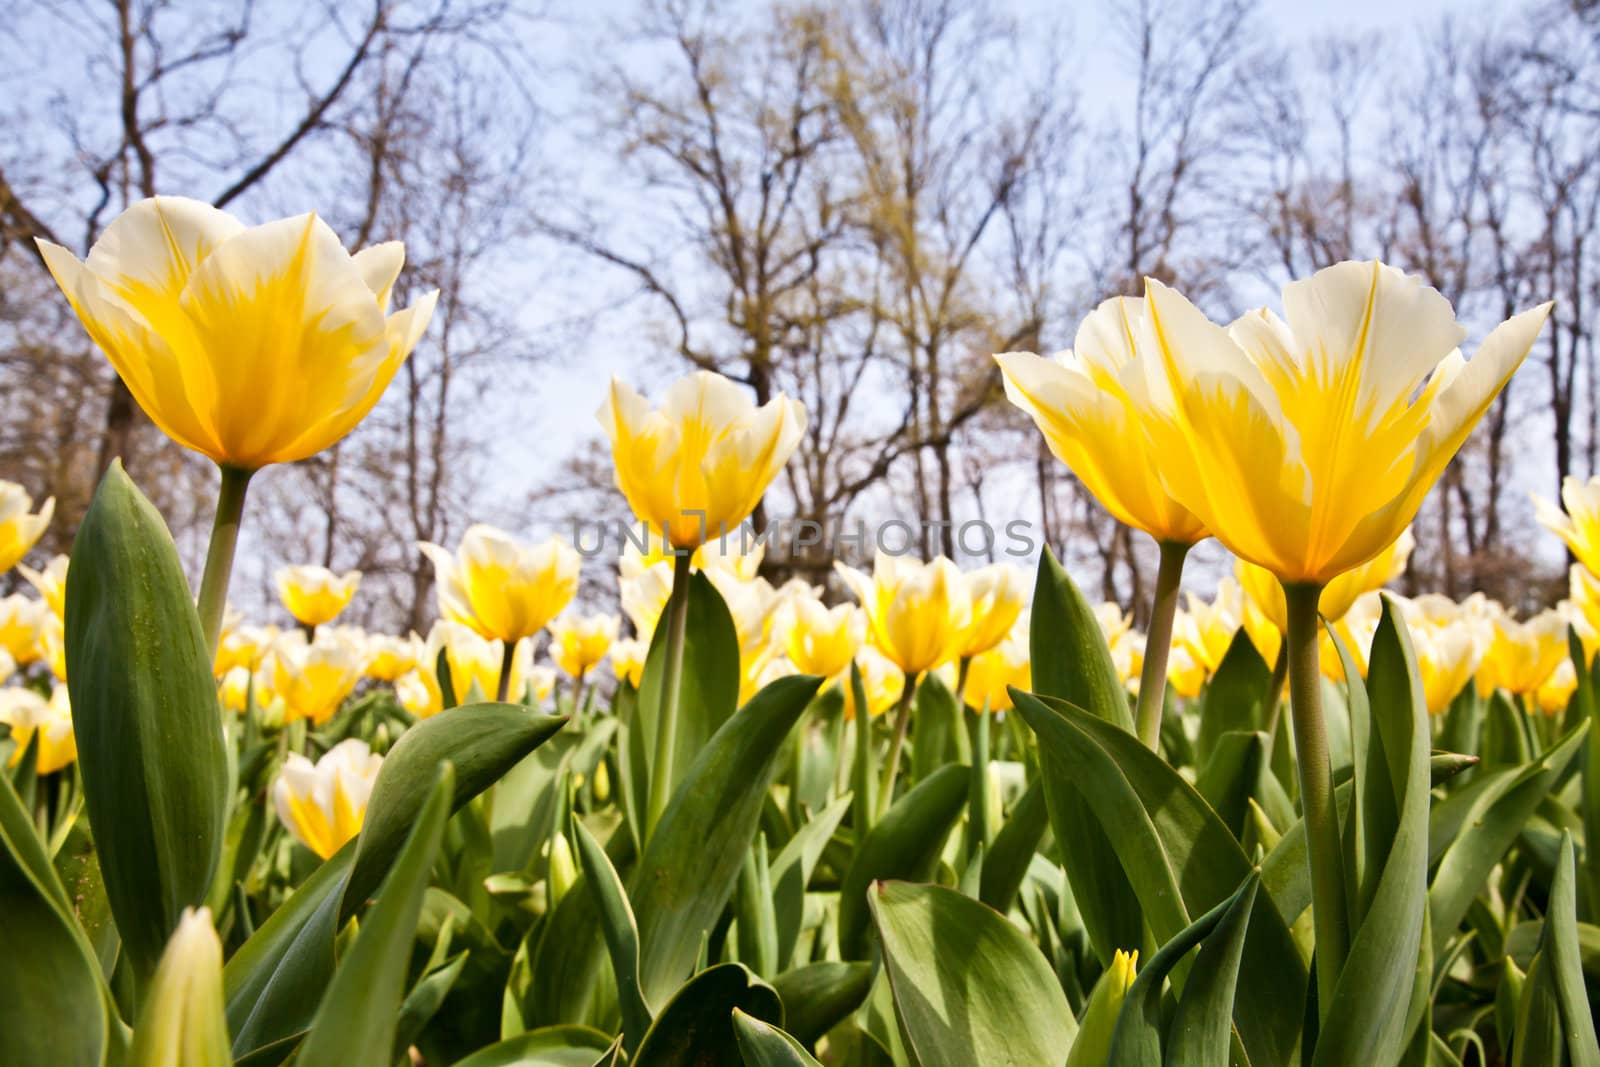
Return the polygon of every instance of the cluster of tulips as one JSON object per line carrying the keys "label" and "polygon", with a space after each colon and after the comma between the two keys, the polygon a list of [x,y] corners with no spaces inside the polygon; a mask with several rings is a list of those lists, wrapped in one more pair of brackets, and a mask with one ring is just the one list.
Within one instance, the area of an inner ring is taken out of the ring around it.
{"label": "cluster of tulips", "polygon": [[[839,1065],[1600,1064],[1588,986],[1600,984],[1600,858],[1583,847],[1600,822],[1595,652],[1600,649],[1600,481],[1572,482],[1537,515],[1574,553],[1570,599],[1522,621],[1491,600],[1382,592],[1406,570],[1421,501],[1535,343],[1549,305],[1510,318],[1463,358],[1464,330],[1438,292],[1383,263],[1342,263],[1284,288],[1284,317],[1259,309],[1223,326],[1156,280],[1091,312],[1068,352],[995,356],[1007,395],[1111,515],[1154,539],[1160,566],[1144,634],[1123,604],[1090,605],[1047,548],[1031,584],[1019,568],[878,554],[867,571],[840,561],[824,583],[768,580],[781,566],[739,532],[804,438],[806,412],[783,395],[757,407],[734,382],[702,371],[671,384],[658,407],[614,380],[598,408],[621,492],[645,535],[618,553],[618,616],[580,611],[578,550],[474,524],[455,547],[417,545],[436,577],[438,620],[426,635],[372,633],[342,623],[361,577],[300,565],[277,573],[281,617],[248,621],[228,608],[229,580],[249,483],[264,467],[311,457],[357,427],[427,328],[434,297],[389,309],[404,250],[392,242],[351,255],[315,215],[248,228],[207,205],[163,196],[130,207],[82,260],[45,243],[43,257],[84,325],[156,425],[221,470],[215,527],[193,594],[161,519],[118,465],[107,473],[67,557],[33,571],[20,563],[53,517],[20,487],[0,482],[0,572],[16,566],[38,593],[0,600],[0,710],[10,771],[0,777],[0,931],[26,931],[27,949],[0,957],[0,1041],[17,1064]],[[1188,550],[1213,537],[1237,558],[1209,600],[1181,590]]]}

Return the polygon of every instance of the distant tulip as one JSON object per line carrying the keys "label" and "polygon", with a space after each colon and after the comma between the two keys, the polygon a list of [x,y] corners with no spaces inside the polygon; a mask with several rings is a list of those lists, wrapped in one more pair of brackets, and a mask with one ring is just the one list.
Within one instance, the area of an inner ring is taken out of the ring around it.
{"label": "distant tulip", "polygon": [[603,660],[616,637],[621,621],[616,615],[572,616],[563,614],[550,623],[550,654],[557,667],[573,678],[581,677]]}
{"label": "distant tulip", "polygon": [[701,370],[669,386],[661,409],[655,410],[631,387],[615,378],[597,416],[611,443],[616,482],[637,517],[655,531],[664,531],[673,545],[687,550],[737,529],[751,513],[798,445],[807,423],[802,405],[780,394],[758,408],[743,389],[723,376]]}
{"label": "distant tulip", "polygon": [[54,497],[47,499],[37,513],[31,513],[32,499],[21,485],[0,479],[0,573],[8,571],[20,561],[39,539],[51,521],[55,504]]}
{"label": "distant tulip", "polygon": [[396,698],[405,711],[419,719],[428,718],[443,711],[442,694],[436,676],[431,669],[420,667],[402,674],[394,683]]}
{"label": "distant tulip", "polygon": [[539,544],[526,544],[491,526],[476,524],[467,530],[454,557],[443,547],[424,542],[418,545],[436,568],[439,611],[444,619],[464,624],[486,639],[515,642],[538,633],[569,604],[576,592],[581,562],[578,552],[559,535]]}
{"label": "distant tulip", "polygon": [[1543,612],[1521,623],[1502,611],[1493,617],[1494,638],[1483,658],[1476,677],[1479,692],[1486,696],[1498,688],[1519,696],[1533,694],[1568,656],[1567,633],[1568,617],[1554,609]]}
{"label": "distant tulip", "polygon": [[279,638],[279,632],[275,626],[255,626],[240,624],[227,629],[221,637],[214,661],[214,671],[219,678],[235,667],[243,667],[253,671],[260,666],[273,644]]}
{"label": "distant tulip", "polygon": [[609,653],[613,671],[619,681],[625,681],[636,688],[640,683],[649,646],[643,641],[636,639],[620,639],[612,643]]}
{"label": "distant tulip", "polygon": [[997,563],[963,574],[970,606],[970,622],[960,639],[956,658],[970,658],[994,648],[1006,639],[1028,601],[1029,591],[1021,571],[1011,564]]}
{"label": "distant tulip", "polygon": [[267,659],[267,679],[273,699],[282,703],[286,721],[308,720],[314,726],[321,726],[331,718],[360,681],[364,664],[360,652],[333,634],[319,634],[315,641],[308,643],[300,632],[291,632],[277,639]]}
{"label": "distant tulip", "polygon": [[391,290],[405,259],[403,246],[393,241],[350,255],[327,224],[311,213],[247,228],[224,212],[192,199],[158,197],[136,202],[109,225],[82,263],[65,249],[41,239],[39,251],[75,311],[142,408],[169,437],[225,467],[246,470],[305,459],[341,440],[370,411],[427,326],[438,294],[430,292],[409,309],[388,313]]}
{"label": "distant tulip", "polygon": [[422,639],[413,633],[404,638],[385,634],[371,634],[367,640],[367,654],[366,675],[377,680],[392,682],[408,672],[421,666],[427,666],[422,661],[425,654]]}
{"label": "distant tulip", "polygon": [[1536,494],[1533,498],[1538,521],[1564,541],[1578,562],[1594,575],[1600,576],[1600,475],[1584,482],[1568,475],[1563,481],[1561,494],[1564,511]]}
{"label": "distant tulip", "polygon": [[963,694],[964,703],[977,710],[1004,711],[1012,708],[1013,702],[1009,691],[1010,687],[1028,691],[1031,687],[1031,672],[1027,636],[1013,634],[988,650],[973,656],[969,664]]}
{"label": "distant tulip", "polygon": [[275,580],[280,599],[290,615],[303,625],[313,627],[330,622],[345,610],[356,593],[361,577],[359,572],[352,570],[339,575],[324,567],[312,565],[282,567],[276,572]]}
{"label": "distant tulip", "polygon": [[7,651],[18,665],[26,665],[40,657],[40,637],[51,609],[43,602],[18,593],[0,599],[0,647]]}
{"label": "distant tulip", "polygon": [[859,607],[849,604],[842,604],[829,609],[815,596],[794,597],[783,609],[778,627],[781,632],[785,654],[799,672],[831,679],[845,672],[866,638],[867,620]]}
{"label": "distant tulip", "polygon": [[69,558],[65,555],[57,555],[50,560],[42,571],[35,570],[25,565],[18,566],[18,570],[23,576],[38,592],[52,613],[59,619],[64,617],[64,609],[67,575],[70,563]]}
{"label": "distant tulip", "polygon": [[[902,695],[905,683],[905,674],[891,661],[871,645],[865,645],[859,651],[855,661],[861,673],[868,717],[877,717],[894,707]],[[847,674],[840,682],[844,698],[844,715],[847,720],[853,720],[857,713],[851,681]]]}
{"label": "distant tulip", "polygon": [[858,599],[867,616],[872,642],[886,657],[908,675],[920,674],[957,656],[971,622],[971,595],[967,584],[953,562],[941,557],[927,564],[881,552],[876,556],[871,576],[838,562],[835,568]]}
{"label": "distant tulip", "polygon": [[218,685],[219,691],[219,699],[224,707],[231,711],[242,714],[248,710],[249,696],[254,677],[250,669],[243,666],[234,666],[222,675]]}
{"label": "distant tulip", "polygon": [[[1319,612],[1327,622],[1334,623],[1342,619],[1359,597],[1366,593],[1380,589],[1403,574],[1415,545],[1415,538],[1408,527],[1394,542],[1371,560],[1334,578],[1323,587],[1318,603]],[[1236,561],[1235,576],[1248,596],[1281,632],[1287,629],[1287,607],[1282,585],[1271,572],[1241,559]]]}
{"label": "distant tulip", "polygon": [[371,752],[366,742],[352,738],[339,742],[314,764],[304,756],[291,752],[273,787],[272,796],[277,815],[295,839],[318,856],[326,860],[359,833],[373,787],[384,758]]}
{"label": "distant tulip", "polygon": [[57,684],[48,699],[31,689],[16,686],[0,688],[0,723],[10,726],[11,739],[16,746],[7,765],[15,766],[31,743],[37,740],[36,771],[40,774],[51,774],[73,763],[77,757],[76,742],[67,689],[64,684]]}

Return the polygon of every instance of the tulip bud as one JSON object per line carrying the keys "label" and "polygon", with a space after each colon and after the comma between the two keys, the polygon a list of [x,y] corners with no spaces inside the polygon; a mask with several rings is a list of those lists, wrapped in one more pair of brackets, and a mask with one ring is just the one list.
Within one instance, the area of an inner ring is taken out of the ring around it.
{"label": "tulip bud", "polygon": [[209,909],[186,909],[163,953],[137,1020],[128,1061],[131,1067],[210,1067],[231,1062],[230,1042],[224,1007],[221,945],[213,928]]}
{"label": "tulip bud", "polygon": [[1137,950],[1130,953],[1118,949],[1110,966],[1102,975],[1092,991],[1067,1061],[1067,1067],[1096,1067],[1109,1061],[1112,1038],[1125,997],[1134,980],[1138,956]]}
{"label": "tulip bud", "polygon": [[548,874],[547,879],[549,908],[553,908],[575,884],[578,876],[577,866],[570,847],[564,835],[558,831],[550,841],[548,856]]}

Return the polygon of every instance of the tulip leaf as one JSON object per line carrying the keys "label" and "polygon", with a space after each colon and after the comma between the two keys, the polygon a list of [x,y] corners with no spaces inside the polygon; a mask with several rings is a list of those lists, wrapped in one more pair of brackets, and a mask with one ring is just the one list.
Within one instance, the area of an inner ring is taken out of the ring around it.
{"label": "tulip leaf", "polygon": [[1004,916],[958,892],[941,886],[879,881],[869,891],[871,910],[881,941],[895,1008],[913,1060],[923,1067],[970,1067],[974,1064],[1030,1065],[1060,1062],[1077,1033],[1076,1022],[1054,972],[1036,946]]}
{"label": "tulip leaf", "polygon": [[[1128,1067],[1160,1067],[1164,1062],[1185,1067],[1224,1067],[1228,1061],[1230,1022],[1241,955],[1259,882],[1259,875],[1254,871],[1235,892],[1165,943],[1138,973],[1126,995],[1114,1032],[1109,1062]],[[1164,984],[1187,954],[1198,945],[1202,946],[1170,1024],[1164,1024],[1162,1006]],[[1167,1052],[1163,1058],[1162,1033],[1168,1033]]]}
{"label": "tulip leaf", "polygon": [[841,954],[848,959],[864,959],[868,957],[869,888],[873,882],[884,879],[927,880],[932,876],[945,840],[966,807],[968,772],[958,765],[947,765],[917,784],[897,800],[857,846],[841,883],[838,910],[838,937]]}
{"label": "tulip leaf", "polygon": [[1008,912],[1014,902],[1033,858],[1040,845],[1049,826],[1044,786],[1036,779],[1018,798],[1009,817],[996,835],[991,847],[986,851],[981,873],[979,900],[1002,913]]}
{"label": "tulip leaf", "polygon": [[456,1063],[453,1067],[590,1067],[598,1063],[596,1055],[606,1053],[613,1047],[611,1038],[589,1027],[565,1024],[531,1030],[479,1050]]}
{"label": "tulip leaf", "polygon": [[735,1008],[732,1014],[735,1036],[745,1067],[822,1067],[795,1038],[779,1028],[757,1019]]}
{"label": "tulip leaf", "polygon": [[1370,724],[1363,757],[1358,739],[1356,795],[1361,814],[1352,813],[1346,823],[1359,822],[1363,838],[1355,854],[1365,857],[1364,868],[1354,873],[1359,920],[1336,990],[1322,999],[1323,1013],[1313,1064],[1382,1063],[1397,1061],[1416,1023],[1395,1006],[1411,1003],[1426,922],[1429,784],[1429,725],[1417,667],[1408,636],[1393,601],[1385,597],[1382,617],[1373,640],[1366,686]]}
{"label": "tulip leaf", "polygon": [[793,835],[769,866],[778,942],[777,957],[780,967],[787,967],[794,954],[804,917],[805,892],[818,861],[853,801],[853,794],[846,793],[832,801]]}
{"label": "tulip leaf", "polygon": [[114,1018],[95,957],[72,916],[67,895],[49,862],[46,852],[9,780],[0,773],[0,946],[0,1026],[7,1063],[99,1067],[112,1043],[112,1028],[121,1026]]}
{"label": "tulip leaf", "polygon": [[452,806],[455,778],[453,766],[447,762],[439,766],[407,838],[380,889],[375,903],[363,916],[358,935],[328,987],[295,1060],[297,1067],[388,1067],[395,1040],[396,1022],[403,999],[406,970],[425,894]]}
{"label": "tulip leaf", "polygon": [[[673,765],[669,772],[675,790],[690,772],[690,768],[720,728],[737,711],[740,683],[740,644],[732,616],[717,589],[703,572],[695,572],[691,579],[687,609]],[[655,630],[640,680],[631,739],[633,747],[631,766],[636,803],[643,804],[648,794],[648,775],[660,771],[652,763],[666,656],[667,627],[663,621]]]}
{"label": "tulip leaf", "polygon": [[1267,734],[1260,732],[1228,732],[1219,736],[1211,747],[1210,754],[1196,778],[1195,787],[1237,839],[1242,837],[1250,802],[1260,790],[1263,773],[1267,771],[1269,751]]}
{"label": "tulip leaf", "polygon": [[527,755],[563,727],[567,719],[533,713],[520,704],[486,703],[458,707],[427,719],[410,728],[386,755],[371,793],[350,876],[341,905],[341,920],[355,913],[385,875],[416,820],[440,765],[447,761],[456,769],[454,804],[458,809],[497,781]]}
{"label": "tulip leaf", "polygon": [[391,1060],[398,1063],[438,1012],[467,964],[470,953],[464,949],[424,975],[406,995],[401,1007],[396,1025],[396,1034]]}
{"label": "tulip leaf", "polygon": [[583,874],[583,880],[592,895],[611,960],[623,1022],[624,1048],[631,1056],[649,1028],[653,1014],[640,986],[638,928],[623,885],[604,849],[579,818],[571,819],[571,828]]}
{"label": "tulip leaf", "polygon": [[869,962],[817,961],[780,974],[772,982],[785,1008],[785,1030],[805,1045],[813,1045],[858,1008],[870,994],[875,971]]}
{"label": "tulip leaf", "polygon": [[106,891],[127,958],[137,977],[149,977],[185,907],[203,905],[218,865],[225,831],[229,774],[210,656],[175,547],[162,518],[116,462],[103,478],[77,533],[67,580],[64,637],[75,734],[86,802],[96,838]]}
{"label": "tulip leaf", "polygon": [[[1072,705],[1019,693],[1016,708],[1038,737],[1042,754],[1048,752],[1064,773],[1071,776],[1089,802],[1085,817],[1095,821],[1114,845],[1158,943],[1175,938],[1199,915],[1232,896],[1253,869],[1237,840],[1190,783],[1132,735]],[[1286,1063],[1298,1036],[1306,989],[1306,970],[1285,921],[1269,900],[1253,907],[1240,970],[1240,1002],[1251,1006],[1235,1020],[1251,1062]]]}
{"label": "tulip leaf", "polygon": [[945,764],[955,762],[971,764],[970,741],[956,697],[938,676],[930,673],[918,683],[913,700],[913,721],[915,725],[915,745],[912,752],[911,773],[913,780],[920,780]]}
{"label": "tulip leaf", "polygon": [[[1586,721],[1553,747],[1516,772],[1509,772],[1502,788],[1471,793],[1476,802],[1461,813],[1460,831],[1443,840],[1447,846],[1436,870],[1428,893],[1434,955],[1441,955],[1496,864],[1500,862],[1532,814],[1577,757],[1591,727]],[[1490,779],[1481,779],[1487,784],[1499,784]],[[1430,840],[1435,829],[1430,823]]]}
{"label": "tulip leaf", "polygon": [[640,932],[640,978],[647,1003],[662,1003],[691,972],[703,941],[733,894],[744,853],[754,837],[784,741],[820,685],[820,679],[799,675],[779,679],[763,689],[704,744],[650,837],[631,881],[631,897]]}
{"label": "tulip leaf", "polygon": [[[1529,971],[1528,984],[1547,984],[1558,1013],[1566,1061],[1577,1067],[1600,1067],[1600,1050],[1589,1000],[1585,989],[1577,924],[1577,899],[1574,849],[1571,832],[1563,832],[1538,955]],[[1518,1050],[1521,1062],[1521,1032],[1519,1027]]]}
{"label": "tulip leaf", "polygon": [[744,1067],[733,1025],[735,1009],[762,1021],[782,1025],[783,1007],[776,992],[739,963],[723,963],[698,973],[681,987],[661,1011],[630,1064],[634,1067]]}
{"label": "tulip leaf", "polygon": [[1265,716],[1262,709],[1268,698],[1273,668],[1262,658],[1247,630],[1242,627],[1236,631],[1222,660],[1206,686],[1200,702],[1200,727],[1196,745],[1197,762],[1202,768],[1210,761],[1218,745],[1227,734],[1237,732],[1248,734],[1263,728]]}
{"label": "tulip leaf", "polygon": [[[1064,700],[1132,734],[1133,722],[1129,702],[1098,621],[1087,601],[1047,546],[1041,556],[1030,618],[1030,647],[1033,692]],[[1049,818],[1089,940],[1102,966],[1109,966],[1117,949],[1138,947],[1145,934],[1137,897],[1116,853],[1071,775],[1064,772],[1053,753],[1041,751],[1040,758]]]}
{"label": "tulip leaf", "polygon": [[565,1020],[600,1021],[602,1002],[608,1000],[615,983],[607,964],[607,953],[599,912],[585,878],[581,877],[542,925],[529,933],[538,939],[532,943],[528,962],[530,979],[520,1005],[522,1025],[554,1025]]}

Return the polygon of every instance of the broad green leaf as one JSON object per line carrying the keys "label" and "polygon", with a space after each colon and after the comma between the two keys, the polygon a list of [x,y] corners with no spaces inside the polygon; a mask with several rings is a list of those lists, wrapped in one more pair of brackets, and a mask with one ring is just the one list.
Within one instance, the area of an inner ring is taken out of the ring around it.
{"label": "broad green leaf", "polygon": [[896,1011],[913,1058],[922,1067],[971,1067],[975,1065],[1030,1067],[1061,1062],[1078,1031],[1071,1010],[1051,968],[1039,950],[1016,926],[988,907],[956,891],[939,886],[880,881],[868,892],[873,918],[879,932]]}
{"label": "broad green leaf", "polygon": [[[1069,702],[1131,734],[1133,723],[1129,701],[1092,608],[1046,546],[1041,557],[1030,617],[1030,644],[1033,692]],[[1113,846],[1090,812],[1089,804],[1071,775],[1065,772],[1052,752],[1039,752],[1049,819],[1086,931],[1102,966],[1109,966],[1116,950],[1141,945],[1145,933],[1138,900]]]}
{"label": "broad green leaf", "polygon": [[0,946],[0,1048],[6,1061],[24,1066],[99,1067],[111,1043],[114,1021],[97,962],[71,915],[68,899],[8,778],[0,773]]}
{"label": "broad green leaf", "polygon": [[542,876],[535,867],[541,847],[547,842],[560,783],[566,776],[592,776],[618,732],[619,719],[608,717],[584,721],[581,731],[572,723],[516,764],[487,793],[490,805],[489,823],[493,839],[494,871],[499,872],[517,871]]}
{"label": "broad green leaf", "polygon": [[1196,789],[1235,836],[1242,839],[1250,802],[1259,790],[1263,773],[1268,773],[1267,766],[1269,745],[1267,735],[1260,732],[1228,732],[1217,737],[1211,746],[1210,755],[1196,779]]}
{"label": "broad green leaf", "polygon": [[913,718],[915,738],[911,764],[912,780],[921,780],[943,765],[955,762],[971,764],[970,743],[963,719],[963,714],[953,693],[938,676],[930,673],[919,682],[914,698]]}
{"label": "broad green leaf", "polygon": [[1365,864],[1354,905],[1363,908],[1337,988],[1326,1001],[1313,1064],[1318,1065],[1396,1062],[1411,1033],[1408,1014],[1395,1009],[1411,1003],[1426,919],[1429,785],[1429,722],[1409,638],[1393,601],[1385,597],[1382,617],[1373,640],[1367,682],[1371,729],[1365,758],[1358,761],[1357,773],[1366,775],[1366,784],[1358,783]]}
{"label": "broad green leaf", "polygon": [[1235,634],[1215,673],[1207,683],[1200,701],[1200,727],[1196,745],[1197,762],[1202,768],[1210,762],[1219,743],[1226,734],[1236,732],[1248,734],[1263,729],[1265,721],[1263,706],[1267,700],[1273,668],[1264,661],[1245,629],[1241,627]]}
{"label": "broad green leaf", "polygon": [[338,929],[339,901],[357,849],[353,841],[325,862],[283,903],[227,961],[223,974],[229,1026],[236,1060],[307,1030],[334,970],[334,939]]}
{"label": "broad green leaf", "polygon": [[859,1007],[870,993],[875,972],[872,964],[861,962],[818,961],[778,975],[772,983],[784,1006],[786,1030],[808,1046],[813,1045]]}
{"label": "broad green leaf", "polygon": [[[1500,863],[1527,820],[1577,756],[1591,726],[1586,722],[1555,746],[1506,779],[1503,788],[1464,790],[1454,796],[1470,796],[1477,800],[1462,813],[1459,832],[1451,835],[1428,892],[1434,954],[1442,953],[1496,864]],[[1472,785],[1499,785],[1495,778],[1485,777]]]}
{"label": "broad green leaf", "polygon": [[792,1036],[778,1028],[748,1015],[736,1008],[733,1012],[733,1024],[738,1047],[746,1067],[822,1067]]}
{"label": "broad green leaf", "polygon": [[[676,741],[671,777],[675,793],[699,755],[737,708],[740,682],[740,655],[738,637],[731,614],[718,591],[703,572],[695,572],[691,580],[685,630]],[[648,776],[660,770],[652,765],[666,653],[667,625],[656,627],[641,676],[631,737],[630,768],[637,802],[642,807],[648,794]]]}
{"label": "broad green leaf", "polygon": [[598,1062],[596,1057],[608,1052],[612,1046],[612,1039],[597,1030],[583,1026],[566,1024],[532,1030],[484,1048],[457,1062],[453,1067],[591,1067]]}
{"label": "broad green leaf", "polygon": [[981,874],[979,900],[1004,914],[1011,908],[1034,855],[1039,847],[1049,826],[1049,819],[1044,786],[1036,779],[1021,795],[985,855]]}
{"label": "broad green leaf", "polygon": [[127,1062],[128,1067],[223,1067],[232,1062],[222,991],[222,949],[207,910],[185,914],[162,957],[142,1003]]}
{"label": "broad green leaf", "polygon": [[386,755],[371,795],[341,909],[341,920],[355,913],[385,875],[415,822],[439,767],[448,760],[456,769],[455,807],[460,808],[491,785],[566,723],[567,719],[533,713],[522,705],[489,703],[461,706],[424,720],[408,730]]}
{"label": "broad green leaf", "polygon": [[65,644],[74,728],[90,822],[95,828],[105,886],[127,958],[137,976],[149,976],[186,907],[203,905],[218,865],[226,824],[228,768],[211,660],[176,549],[161,518],[116,462],[103,478],[74,541],[66,591]]}
{"label": "broad green leaf", "polygon": [[[1246,933],[1259,879],[1253,871],[1237,891],[1164,944],[1138,973],[1126,995],[1113,1036],[1110,1061],[1122,1067],[1160,1067],[1165,1062],[1180,1066],[1227,1064],[1226,1042],[1243,937]],[[1187,954],[1198,945],[1213,946],[1217,946],[1197,960],[1170,1025],[1168,1058],[1164,1062],[1161,1035],[1168,1030],[1162,1010],[1164,984]]]}
{"label": "broad green leaf", "polygon": [[452,806],[455,776],[452,764],[440,764],[410,833],[379,890],[375,904],[363,915],[358,936],[331,981],[295,1060],[296,1067],[387,1067],[395,1041],[396,1023],[402,1001],[407,966],[425,893]]}
{"label": "broad green leaf", "polygon": [[604,850],[580,819],[573,818],[570,823],[584,877],[584,881],[592,895],[611,960],[623,1022],[624,1048],[632,1055],[649,1027],[653,1013],[640,988],[638,928],[623,885]]}
{"label": "broad green leaf", "polygon": [[962,767],[951,765],[939,769],[900,797],[858,845],[840,886],[838,909],[838,937],[841,954],[848,959],[865,959],[869,952],[867,933],[869,925],[868,892],[871,883],[885,879],[926,880],[932,875],[945,840],[966,806],[968,776]]}
{"label": "broad green leaf", "polygon": [[776,992],[739,964],[718,964],[696,975],[683,985],[661,1011],[631,1063],[633,1067],[744,1067],[733,1025],[735,1009],[760,1020],[781,1026],[784,1010]]}
{"label": "broad green leaf", "polygon": [[[1193,916],[1205,913],[1234,894],[1253,868],[1238,842],[1199,794],[1180,774],[1128,733],[1070,705],[1018,693],[1017,709],[1039,738],[1041,753],[1050,752],[1063,773],[1071,775],[1090,803],[1085,817],[1096,821],[1114,846],[1158,942],[1170,941],[1191,925]],[[1282,916],[1268,900],[1253,908],[1239,978],[1239,1000],[1251,1007],[1236,1019],[1240,1036],[1252,1062],[1285,1063],[1299,1035],[1307,982],[1303,961]]]}
{"label": "broad green leaf", "polygon": [[794,955],[804,917],[805,892],[818,861],[853,801],[853,794],[846,793],[832,801],[796,832],[771,863],[770,870],[780,966],[787,966]]}
{"label": "broad green leaf", "polygon": [[701,944],[732,895],[744,854],[755,834],[784,740],[821,683],[820,679],[794,675],[769,684],[705,743],[652,833],[631,882],[631,896],[639,927],[641,951],[640,975],[645,999],[651,1003],[662,1003],[692,971]]}
{"label": "broad green leaf", "polygon": [[554,1025],[564,1021],[578,1020],[599,1023],[614,983],[594,896],[581,877],[541,926],[530,929],[531,944],[527,945],[528,983],[519,1007],[522,1026]]}

